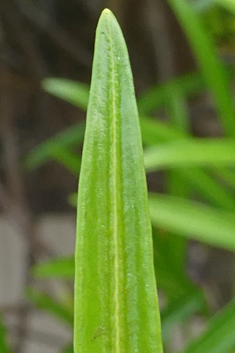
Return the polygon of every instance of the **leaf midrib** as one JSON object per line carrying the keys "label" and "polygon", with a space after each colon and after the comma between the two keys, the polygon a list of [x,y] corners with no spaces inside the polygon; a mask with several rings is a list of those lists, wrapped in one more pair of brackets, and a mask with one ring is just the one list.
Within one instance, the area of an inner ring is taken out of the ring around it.
{"label": "leaf midrib", "polygon": [[112,102],[112,112],[113,114],[112,118],[113,140],[113,166],[114,170],[113,177],[113,181],[114,199],[113,203],[114,221],[114,231],[113,235],[114,239],[114,269],[115,289],[114,293],[115,313],[115,347],[116,353],[120,353],[120,323],[119,314],[120,310],[119,303],[119,260],[118,237],[118,216],[117,218],[118,211],[117,207],[118,203],[117,186],[117,175],[118,171],[117,164],[118,164],[117,157],[117,130],[116,132],[117,124],[117,110],[115,97],[116,93],[115,88],[115,67],[113,46],[111,30],[111,25],[110,20],[108,15],[108,27],[110,38],[111,60],[111,70]]}

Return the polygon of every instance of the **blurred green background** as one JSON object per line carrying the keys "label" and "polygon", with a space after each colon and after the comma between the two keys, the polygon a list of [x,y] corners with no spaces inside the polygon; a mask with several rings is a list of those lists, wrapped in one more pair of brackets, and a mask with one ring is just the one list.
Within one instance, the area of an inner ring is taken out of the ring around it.
{"label": "blurred green background", "polygon": [[[103,8],[108,7],[114,12],[123,30],[129,51],[138,103],[148,184],[150,212],[153,227],[154,259],[160,299],[165,352],[199,353],[231,353],[235,351],[234,253],[235,249],[235,97],[235,0],[36,0],[0,0],[0,122],[0,205],[2,213],[0,219],[0,303],[1,310],[0,333],[0,353],[71,352],[73,313],[73,282],[74,268],[73,259],[76,194],[85,124],[85,113],[88,100],[95,31],[98,18]],[[16,275],[16,268],[21,269],[20,276]]]}

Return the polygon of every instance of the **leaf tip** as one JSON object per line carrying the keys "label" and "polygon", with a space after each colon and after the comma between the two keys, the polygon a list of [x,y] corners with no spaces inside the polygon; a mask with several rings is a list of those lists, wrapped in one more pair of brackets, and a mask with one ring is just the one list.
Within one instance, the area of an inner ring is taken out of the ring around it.
{"label": "leaf tip", "polygon": [[111,10],[110,10],[107,8],[105,8],[102,12],[100,18],[100,20],[99,21],[103,23],[104,21],[104,23],[108,21],[116,20],[115,16],[114,15]]}
{"label": "leaf tip", "polygon": [[51,82],[51,78],[46,78],[42,80],[41,85],[42,89],[45,91],[50,93]]}
{"label": "leaf tip", "polygon": [[101,17],[108,16],[113,16],[112,11],[107,8],[106,8],[102,11],[101,16]]}

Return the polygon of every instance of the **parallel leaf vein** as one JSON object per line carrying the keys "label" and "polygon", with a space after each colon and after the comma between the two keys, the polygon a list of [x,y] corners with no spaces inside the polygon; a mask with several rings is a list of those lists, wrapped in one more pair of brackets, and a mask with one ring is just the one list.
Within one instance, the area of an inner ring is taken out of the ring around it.
{"label": "parallel leaf vein", "polygon": [[117,180],[118,167],[117,154],[117,117],[118,113],[117,112],[116,102],[115,79],[115,67],[113,46],[112,39],[111,26],[109,22],[110,43],[111,47],[111,74],[112,96],[112,107],[113,117],[112,121],[113,137],[113,182],[114,198],[113,202],[114,222],[114,250],[115,254],[114,267],[115,265],[114,271],[115,289],[114,293],[115,311],[115,349],[116,353],[120,353],[120,321],[119,314],[120,316],[119,293],[119,259],[118,236],[118,209]]}

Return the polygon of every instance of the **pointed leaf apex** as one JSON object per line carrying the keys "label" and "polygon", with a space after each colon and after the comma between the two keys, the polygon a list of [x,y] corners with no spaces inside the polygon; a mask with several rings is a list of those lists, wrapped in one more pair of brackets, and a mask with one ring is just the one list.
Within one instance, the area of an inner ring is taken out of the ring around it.
{"label": "pointed leaf apex", "polygon": [[112,11],[107,8],[105,8],[102,12],[100,18],[103,18],[105,16],[114,16],[112,12]]}

